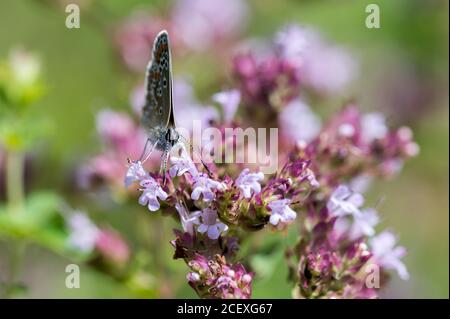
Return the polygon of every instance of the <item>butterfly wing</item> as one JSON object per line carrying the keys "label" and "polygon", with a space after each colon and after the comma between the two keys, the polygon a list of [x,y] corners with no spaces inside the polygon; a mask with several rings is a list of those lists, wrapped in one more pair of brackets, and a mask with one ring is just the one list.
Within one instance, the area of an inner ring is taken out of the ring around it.
{"label": "butterfly wing", "polygon": [[142,122],[143,126],[149,131],[167,128],[170,125],[174,124],[172,102],[172,88],[171,65],[171,59],[169,39],[167,31],[163,30],[157,36],[154,42],[152,53],[152,59],[147,66],[146,75],[146,95],[145,104],[143,109]]}

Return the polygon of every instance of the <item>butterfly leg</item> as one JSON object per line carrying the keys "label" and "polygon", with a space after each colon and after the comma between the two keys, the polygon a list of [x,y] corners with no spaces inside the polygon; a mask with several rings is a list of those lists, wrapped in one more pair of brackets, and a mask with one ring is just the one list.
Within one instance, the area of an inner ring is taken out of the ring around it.
{"label": "butterfly leg", "polygon": [[139,161],[143,161],[142,160],[146,152],[148,144],[150,141],[150,140],[148,137],[144,146],[144,148],[139,158]]}
{"label": "butterfly leg", "polygon": [[157,145],[159,141],[157,141],[153,144],[152,148],[151,148],[149,153],[142,162],[143,163],[145,163],[151,155],[153,152],[153,151]]}
{"label": "butterfly leg", "polygon": [[166,147],[162,156],[162,161],[160,171],[162,173],[163,177],[163,185],[165,185],[166,181],[167,164],[169,156],[169,150],[170,148],[168,144],[166,144]]}

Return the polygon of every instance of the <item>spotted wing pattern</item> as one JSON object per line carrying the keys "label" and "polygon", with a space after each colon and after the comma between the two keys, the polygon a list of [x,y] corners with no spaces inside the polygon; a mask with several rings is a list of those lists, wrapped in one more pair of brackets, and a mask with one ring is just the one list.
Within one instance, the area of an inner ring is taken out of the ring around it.
{"label": "spotted wing pattern", "polygon": [[150,133],[149,139],[153,139],[151,135],[155,135],[155,131],[160,131],[166,129],[170,124],[174,124],[172,106],[172,89],[171,66],[171,59],[168,32],[164,30],[159,33],[154,42],[152,53],[152,59],[147,66],[146,75],[146,97],[142,117],[142,124]]}

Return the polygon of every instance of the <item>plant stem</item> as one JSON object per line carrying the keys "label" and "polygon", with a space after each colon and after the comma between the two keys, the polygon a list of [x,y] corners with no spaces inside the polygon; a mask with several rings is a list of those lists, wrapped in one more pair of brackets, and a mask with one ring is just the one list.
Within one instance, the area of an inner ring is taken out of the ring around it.
{"label": "plant stem", "polygon": [[5,288],[4,297],[9,299],[17,295],[18,291],[18,276],[19,276],[23,258],[25,253],[25,242],[18,240],[11,240],[10,263],[10,267],[7,285]]}
{"label": "plant stem", "polygon": [[17,151],[12,150],[7,153],[6,181],[7,203],[8,201],[9,211],[15,213],[19,212],[23,209],[24,197],[24,166],[25,158],[24,153]]}
{"label": "plant stem", "polygon": [[[23,212],[24,206],[24,171],[25,157],[23,152],[13,150],[9,150],[7,154],[6,173],[6,191],[8,207],[8,212],[11,214],[15,214]],[[26,244],[18,238],[12,238],[11,241],[10,262],[9,277],[5,292],[5,297],[8,298],[12,297],[16,291],[16,283],[19,275]]]}

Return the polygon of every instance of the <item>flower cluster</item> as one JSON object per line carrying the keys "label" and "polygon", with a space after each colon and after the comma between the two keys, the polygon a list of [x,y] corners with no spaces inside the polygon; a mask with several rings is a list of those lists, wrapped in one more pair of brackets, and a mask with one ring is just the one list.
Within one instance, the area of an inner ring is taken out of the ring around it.
{"label": "flower cluster", "polygon": [[[173,211],[173,205],[178,214],[183,231],[176,231],[177,238],[171,243],[175,248],[175,258],[183,258],[189,265],[194,260],[201,258],[215,261],[216,255],[233,258],[238,248],[239,236],[239,229],[256,231],[269,226],[273,229],[284,229],[296,219],[297,213],[294,208],[302,207],[306,199],[318,185],[313,172],[308,168],[309,162],[300,160],[286,164],[281,171],[266,182],[264,174],[260,172],[252,172],[245,167],[236,178],[217,175],[218,169],[210,163],[208,172],[201,171],[191,158],[184,145],[180,143],[173,147],[170,159],[170,166],[166,186],[162,182],[162,176],[146,173],[140,161],[131,163],[125,178],[125,184],[129,187],[133,182],[139,183],[142,194],[139,199],[139,203],[148,207],[150,211],[158,210],[164,205],[165,209]],[[222,291],[220,295],[224,297],[249,296],[250,290],[251,276],[247,276],[245,280],[237,285],[245,284],[246,288],[242,292],[224,293],[222,284],[216,288]],[[241,266],[223,265],[227,269],[229,268],[238,274],[245,269]],[[222,276],[218,283],[232,280]],[[200,288],[196,285],[196,292]]]}
{"label": "flower cluster", "polygon": [[[405,160],[416,155],[419,150],[408,128],[390,129],[381,113],[361,113],[355,104],[348,104],[324,124],[306,100],[315,94],[330,94],[342,89],[352,78],[356,69],[354,61],[345,50],[328,45],[315,31],[290,25],[275,36],[268,52],[257,54],[253,52],[241,52],[233,57],[233,72],[237,81],[237,88],[214,94],[211,100],[222,108],[205,107],[196,101],[189,86],[175,85],[174,99],[185,111],[181,121],[199,120],[222,131],[231,127],[238,127],[243,120],[267,127],[278,123],[281,129],[280,168],[274,175],[265,175],[256,167],[245,166],[241,163],[197,163],[181,142],[172,147],[167,176],[147,172],[139,161],[131,162],[125,176],[126,188],[138,182],[140,192],[139,203],[152,211],[159,211],[179,219],[181,228],[174,231],[176,238],[170,242],[175,250],[174,259],[183,259],[192,271],[187,278],[191,287],[203,298],[250,298],[253,275],[236,261],[240,244],[249,238],[248,232],[268,230],[284,232],[292,223],[297,223],[299,234],[297,245],[287,250],[290,278],[294,284],[294,298],[377,298],[380,281],[384,284],[388,277],[388,270],[396,270],[401,279],[407,279],[409,274],[402,260],[406,253],[404,248],[396,245],[397,238],[389,230],[376,234],[380,218],[375,209],[364,205],[363,193],[372,178],[392,176],[398,172]],[[245,145],[237,145],[237,140],[221,140],[221,146],[232,144],[235,150],[245,152]],[[217,146],[206,143],[207,154],[217,152]],[[255,112],[255,108],[263,106],[265,112]]]}
{"label": "flower cluster", "polygon": [[345,49],[332,46],[325,42],[316,31],[294,25],[289,25],[276,34],[268,51],[263,53],[245,52],[238,53],[233,59],[233,70],[247,105],[252,106],[268,106],[280,110],[299,94],[300,89],[308,89],[322,93],[333,93],[345,87],[353,78],[357,68],[353,59]]}
{"label": "flower cluster", "polygon": [[382,115],[378,113],[361,114],[354,105],[349,105],[344,108],[324,126],[315,139],[309,143],[299,145],[298,156],[310,158],[313,164],[313,169],[322,185],[334,187],[343,182],[351,182],[349,180],[363,176],[384,177],[392,176],[400,170],[405,159],[418,155],[419,148],[412,138],[412,131],[405,126],[395,130],[389,130]]}
{"label": "flower cluster", "polygon": [[[395,247],[395,237],[389,230],[375,236],[375,227],[379,220],[377,213],[374,209],[362,209],[364,201],[363,196],[350,190],[347,186],[341,185],[334,190],[324,201],[319,200],[309,204],[308,211],[303,220],[304,227],[301,238],[296,247],[287,251],[290,261],[291,277],[297,284],[294,296],[308,298],[378,298],[377,290],[372,288],[379,288],[379,281],[386,276],[384,270],[395,269],[403,280],[408,278],[408,273],[401,259],[405,254],[405,249],[401,247]],[[378,270],[377,286],[367,286],[367,275],[375,265]]]}
{"label": "flower cluster", "polygon": [[250,298],[252,290],[251,285],[253,274],[247,273],[244,267],[240,264],[231,265],[226,263],[225,257],[217,255],[212,259],[209,260],[201,255],[197,255],[188,264],[192,272],[188,273],[187,277],[189,285],[195,290],[200,297],[226,299],[246,299]]}

